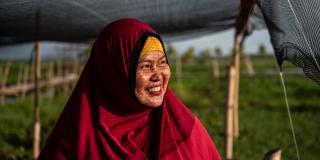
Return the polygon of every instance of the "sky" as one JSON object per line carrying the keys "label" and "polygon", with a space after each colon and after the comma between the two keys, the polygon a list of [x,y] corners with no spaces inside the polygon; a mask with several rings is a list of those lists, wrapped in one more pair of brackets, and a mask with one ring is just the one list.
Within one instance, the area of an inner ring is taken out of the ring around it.
{"label": "sky", "polygon": [[[176,49],[179,53],[182,53],[192,46],[195,49],[196,53],[197,53],[207,48],[212,49],[219,47],[222,49],[222,53],[225,54],[229,54],[233,45],[234,29],[230,29],[230,30],[220,32],[210,35],[192,39],[172,43],[172,44]],[[273,52],[273,49],[270,40],[270,38],[269,34],[267,30],[257,30],[259,31],[254,31],[253,34],[249,35],[247,39],[245,40],[244,45],[245,51],[250,54],[255,53],[257,52],[260,45],[263,44],[266,46],[268,52]]]}
{"label": "sky", "polygon": [[[195,53],[198,53],[203,50],[208,48],[212,50],[217,47],[221,47],[223,55],[229,54],[233,45],[234,29],[229,30],[220,32],[213,34],[195,38],[173,42],[171,43],[178,52],[179,55],[188,49],[188,48],[192,47],[195,49]],[[30,60],[33,49],[34,43],[23,43],[23,44],[1,47],[0,48],[0,60],[11,59],[19,59]],[[258,47],[263,43],[266,47],[268,52],[274,52],[270,42],[270,37],[267,30],[261,30],[259,31],[254,31],[246,40],[244,44],[245,51],[250,54],[258,52]],[[42,58],[54,57],[58,57],[65,54],[60,54],[65,53],[69,46],[67,43],[55,42],[50,42],[46,41],[41,43],[41,52]],[[60,53],[59,55],[55,53]]]}

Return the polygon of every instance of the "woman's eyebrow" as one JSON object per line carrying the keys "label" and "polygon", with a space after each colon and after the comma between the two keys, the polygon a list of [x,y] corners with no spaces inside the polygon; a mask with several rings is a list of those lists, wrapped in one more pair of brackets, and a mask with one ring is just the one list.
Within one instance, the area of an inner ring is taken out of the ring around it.
{"label": "woman's eyebrow", "polygon": [[153,60],[144,59],[143,60],[139,60],[138,63],[138,64],[142,63],[147,62],[151,63],[152,61]]}
{"label": "woman's eyebrow", "polygon": [[[148,62],[152,63],[153,61],[154,60],[146,59],[141,59],[143,60],[139,60],[138,63]],[[166,55],[164,53],[163,56],[162,56],[158,59],[160,60],[164,58],[166,58]]]}
{"label": "woman's eyebrow", "polygon": [[165,53],[160,59],[166,58]]}

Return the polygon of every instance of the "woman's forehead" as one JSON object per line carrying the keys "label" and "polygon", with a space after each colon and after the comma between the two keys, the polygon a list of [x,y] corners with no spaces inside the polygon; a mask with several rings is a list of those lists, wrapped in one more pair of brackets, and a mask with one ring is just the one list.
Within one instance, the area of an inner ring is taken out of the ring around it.
{"label": "woman's forehead", "polygon": [[165,53],[161,51],[150,51],[152,52],[148,52],[148,53],[143,55],[139,57],[139,61],[148,60],[157,60],[162,58],[165,57]]}

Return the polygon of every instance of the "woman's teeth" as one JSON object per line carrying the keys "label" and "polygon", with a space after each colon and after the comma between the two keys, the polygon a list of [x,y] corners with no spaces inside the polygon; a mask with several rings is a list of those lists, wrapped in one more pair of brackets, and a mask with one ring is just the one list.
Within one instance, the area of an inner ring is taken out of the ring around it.
{"label": "woman's teeth", "polygon": [[150,93],[151,92],[155,92],[160,91],[161,87],[159,86],[157,87],[149,88]]}

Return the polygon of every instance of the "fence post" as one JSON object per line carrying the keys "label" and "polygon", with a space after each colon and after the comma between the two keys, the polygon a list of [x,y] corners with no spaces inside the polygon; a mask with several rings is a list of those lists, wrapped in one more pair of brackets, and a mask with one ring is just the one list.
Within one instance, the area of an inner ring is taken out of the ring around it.
{"label": "fence post", "polygon": [[40,26],[40,11],[37,11],[36,14],[36,33],[35,52],[34,71],[34,77],[35,85],[34,89],[35,93],[34,98],[34,122],[33,149],[33,158],[37,160],[40,152],[40,135],[41,131],[40,112],[40,87],[39,82],[41,78],[41,52],[39,37],[38,37]]}
{"label": "fence post", "polygon": [[[10,70],[11,65],[11,61],[7,61],[5,64],[5,65],[2,71],[3,77],[1,81],[0,88],[3,89],[6,87],[7,82]],[[3,105],[5,102],[5,95],[0,95],[0,105]]]}
{"label": "fence post", "polygon": [[[23,67],[24,69],[23,64],[19,64],[18,74],[17,78],[16,85],[19,86],[20,89],[22,85],[23,73]],[[18,91],[16,94],[16,99],[20,100],[21,89],[19,93]]]}
{"label": "fence post", "polygon": [[[61,58],[60,57],[57,61],[57,76],[63,78],[63,63]],[[62,84],[60,88],[59,86],[59,94],[62,94],[63,92],[63,86]]]}
{"label": "fence post", "polygon": [[[54,64],[51,60],[49,63],[48,61],[47,72],[47,76],[46,80],[47,79],[46,81],[49,82],[53,77],[54,79],[54,72],[53,74],[54,70]],[[46,84],[47,90],[47,95],[50,100],[52,100],[52,99],[54,95],[54,90],[52,86],[48,83]]]}
{"label": "fence post", "polygon": [[219,86],[220,75],[220,71],[218,58],[212,58],[212,69],[213,79],[216,85]]}
{"label": "fence post", "polygon": [[253,77],[254,79],[254,70],[251,59],[249,55],[245,55],[244,59],[245,57],[245,62],[247,71],[248,77],[252,79]]}
{"label": "fence post", "polygon": [[69,87],[67,82],[65,81],[68,74],[68,70],[66,65],[69,65],[65,63],[64,62],[63,73],[63,92],[64,94],[68,93],[68,89]]}
{"label": "fence post", "polygon": [[181,92],[182,86],[182,70],[181,55],[180,57],[177,53],[175,58],[176,68],[176,77],[177,87],[179,91],[180,92]]}
{"label": "fence post", "polygon": [[23,75],[21,94],[20,100],[24,100],[26,96],[26,93],[27,91],[25,87],[28,83],[29,77],[29,67],[30,66],[26,65],[23,70]]}

